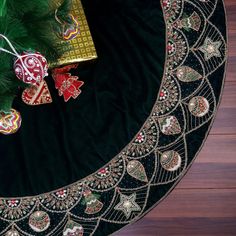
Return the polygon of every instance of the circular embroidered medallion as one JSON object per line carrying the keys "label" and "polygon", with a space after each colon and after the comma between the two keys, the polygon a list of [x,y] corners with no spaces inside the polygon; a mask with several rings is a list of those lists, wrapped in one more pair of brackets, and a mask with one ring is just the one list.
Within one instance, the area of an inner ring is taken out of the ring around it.
{"label": "circular embroidered medallion", "polygon": [[36,232],[42,232],[46,230],[47,230],[50,225],[50,220],[49,216],[46,212],[42,211],[37,211],[30,215],[29,222],[29,226]]}
{"label": "circular embroidered medallion", "polygon": [[169,171],[176,171],[181,165],[181,158],[179,154],[177,152],[173,151],[167,151],[165,152],[161,155],[160,162],[163,168]]}
{"label": "circular embroidered medallion", "polygon": [[208,113],[209,109],[209,103],[206,98],[202,97],[203,96],[197,96],[199,97],[195,97],[190,100],[188,107],[189,107],[189,111],[195,116],[198,117],[202,117],[206,115]]}

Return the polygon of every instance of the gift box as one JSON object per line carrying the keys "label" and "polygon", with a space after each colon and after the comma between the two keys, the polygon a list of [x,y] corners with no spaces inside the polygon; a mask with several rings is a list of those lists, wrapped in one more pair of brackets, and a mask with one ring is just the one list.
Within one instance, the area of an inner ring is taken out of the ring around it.
{"label": "gift box", "polygon": [[[70,16],[75,23],[78,24],[78,32],[75,31],[71,34],[69,34],[67,29],[67,37],[63,39],[59,37],[55,32],[55,38],[58,42],[58,49],[63,48],[64,53],[57,61],[50,64],[50,68],[60,67],[60,66],[92,60],[97,58],[97,55],[95,47],[89,27],[85,14],[82,4],[80,0],[72,0],[72,7]],[[77,34],[73,37],[73,33]],[[72,40],[70,38],[72,34]],[[67,42],[65,45],[65,41]]]}

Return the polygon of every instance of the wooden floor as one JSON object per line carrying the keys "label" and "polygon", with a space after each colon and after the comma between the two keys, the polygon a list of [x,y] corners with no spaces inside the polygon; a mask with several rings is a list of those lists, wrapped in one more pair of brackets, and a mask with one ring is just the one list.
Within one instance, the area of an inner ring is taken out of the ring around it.
{"label": "wooden floor", "polygon": [[167,236],[172,235],[187,236],[206,236],[210,235],[219,236],[230,236],[236,235],[236,0],[225,0],[227,10],[229,30],[229,57],[228,70],[223,98],[213,127],[204,147],[190,170],[183,180],[179,183],[174,191],[161,203],[141,220],[134,224],[128,226],[114,235],[121,236]]}

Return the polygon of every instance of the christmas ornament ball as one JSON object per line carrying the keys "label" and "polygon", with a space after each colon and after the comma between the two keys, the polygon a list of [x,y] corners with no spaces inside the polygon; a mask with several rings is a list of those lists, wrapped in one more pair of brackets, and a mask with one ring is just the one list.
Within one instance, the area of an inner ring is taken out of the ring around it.
{"label": "christmas ornament ball", "polygon": [[181,164],[181,158],[179,154],[175,151],[171,150],[172,151],[167,151],[163,153],[162,154],[160,160],[161,165],[165,170],[170,171],[175,171],[180,168]]}
{"label": "christmas ornament ball", "polygon": [[3,135],[8,135],[13,134],[17,132],[21,125],[22,119],[20,113],[14,109],[12,109],[8,112],[0,111],[0,133],[5,134]]}
{"label": "christmas ornament ball", "polygon": [[48,74],[48,64],[46,58],[38,52],[23,52],[23,54],[17,58],[14,64],[14,70],[17,77],[19,79],[25,83],[29,84],[34,85],[41,82]]}
{"label": "christmas ornament ball", "polygon": [[50,225],[50,220],[49,216],[46,212],[42,211],[36,211],[30,216],[29,221],[29,226],[36,232],[42,232],[46,230],[47,230]]}
{"label": "christmas ornament ball", "polygon": [[198,97],[193,97],[190,101],[188,105],[189,110],[192,114],[193,115],[197,117],[202,117],[206,115],[209,111],[209,107],[210,107],[209,103],[207,99],[201,96],[196,96]]}

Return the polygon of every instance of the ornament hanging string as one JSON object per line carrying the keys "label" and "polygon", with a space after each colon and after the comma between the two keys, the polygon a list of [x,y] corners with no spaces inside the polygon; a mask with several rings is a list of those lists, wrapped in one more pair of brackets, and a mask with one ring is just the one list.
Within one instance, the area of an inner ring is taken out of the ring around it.
{"label": "ornament hanging string", "polygon": [[55,15],[55,20],[62,25],[63,24],[60,19],[59,19],[57,15],[58,11],[58,9],[56,9],[55,12],[54,17]]}
{"label": "ornament hanging string", "polygon": [[[26,56],[26,55],[20,55],[18,53],[10,41],[5,35],[1,34],[0,33],[0,38],[2,38],[7,42],[9,46],[12,50],[12,52],[1,47],[0,46],[0,51],[10,54],[18,58],[22,64],[22,65],[24,69],[29,75],[32,79],[33,78],[36,82],[37,80],[34,76],[28,69],[25,65],[24,61],[21,59]],[[28,56],[32,55],[32,56],[36,54],[31,53],[33,54],[27,54],[27,55]]]}

